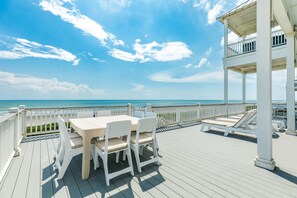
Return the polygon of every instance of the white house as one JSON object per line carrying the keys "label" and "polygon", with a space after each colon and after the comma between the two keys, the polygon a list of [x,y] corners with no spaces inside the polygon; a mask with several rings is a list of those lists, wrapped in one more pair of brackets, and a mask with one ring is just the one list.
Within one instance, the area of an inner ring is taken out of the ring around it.
{"label": "white house", "polygon": [[[257,117],[258,121],[257,134],[257,156],[254,165],[273,170],[276,164],[273,159],[272,150],[271,124],[272,116],[271,71],[276,70],[287,69],[286,99],[287,105],[287,134],[296,135],[295,122],[295,73],[297,45],[296,46],[297,4],[297,0],[249,0],[218,17],[218,20],[224,24],[224,56],[223,60],[224,68],[224,97],[225,103],[228,103],[228,69],[242,74],[242,83],[243,89],[242,98],[244,103],[246,100],[246,75],[252,73],[257,73],[257,104],[258,112]],[[240,41],[233,43],[228,43],[228,38],[229,30],[233,32],[240,37]]]}

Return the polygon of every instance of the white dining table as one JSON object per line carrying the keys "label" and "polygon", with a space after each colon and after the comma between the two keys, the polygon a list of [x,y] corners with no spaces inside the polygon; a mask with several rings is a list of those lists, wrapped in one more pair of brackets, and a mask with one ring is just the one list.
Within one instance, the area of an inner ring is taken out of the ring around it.
{"label": "white dining table", "polygon": [[82,178],[83,180],[88,179],[90,170],[90,147],[92,138],[99,137],[103,137],[105,134],[106,127],[109,122],[119,121],[130,120],[132,124],[132,131],[136,131],[139,118],[131,117],[133,116],[123,115],[118,115],[116,116],[92,117],[93,118],[79,118],[69,119],[71,128],[78,132],[79,134],[83,139],[83,143],[82,164]]}

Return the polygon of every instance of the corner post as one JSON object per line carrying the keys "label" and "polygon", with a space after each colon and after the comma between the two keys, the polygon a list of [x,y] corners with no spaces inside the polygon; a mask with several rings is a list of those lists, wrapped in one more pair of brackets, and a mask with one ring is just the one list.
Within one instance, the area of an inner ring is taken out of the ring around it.
{"label": "corner post", "polygon": [[262,19],[257,21],[257,60],[256,64],[257,68],[257,108],[258,106],[257,115],[257,154],[256,158],[254,162],[256,166],[264,168],[270,170],[274,170],[275,166],[275,162],[272,156],[272,84],[271,86],[272,78],[272,72],[271,68],[272,64],[271,55],[271,27],[272,5],[272,0],[263,0],[261,1],[257,1],[257,19]]}
{"label": "corner post", "polygon": [[293,33],[286,34],[287,42],[287,77],[286,92],[287,112],[287,129],[286,134],[292,135],[296,135],[295,120],[295,32],[291,32]]}
{"label": "corner post", "polygon": [[14,157],[19,156],[21,152],[21,150],[18,144],[19,140],[18,136],[19,124],[19,109],[17,107],[13,107],[9,109],[9,113],[15,113],[14,126],[14,148],[15,154],[14,152]]}
{"label": "corner post", "polygon": [[128,115],[132,116],[133,114],[132,110],[132,106],[131,103],[128,103]]}

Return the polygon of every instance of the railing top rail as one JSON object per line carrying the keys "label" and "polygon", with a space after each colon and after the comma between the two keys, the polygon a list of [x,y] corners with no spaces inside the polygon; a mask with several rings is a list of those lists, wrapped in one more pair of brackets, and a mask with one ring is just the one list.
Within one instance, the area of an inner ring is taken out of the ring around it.
{"label": "railing top rail", "polygon": [[[243,40],[239,41],[230,43],[228,43],[228,46],[233,45],[234,45],[245,42],[252,40],[257,38],[257,36],[256,36]],[[283,30],[281,29],[279,30],[275,30],[271,32],[272,36],[274,36],[272,35],[278,32],[283,32]]]}
{"label": "railing top rail", "polygon": [[158,105],[153,105],[152,108],[167,108],[182,107],[200,106],[213,106],[228,105],[244,105],[242,104],[247,105],[254,105],[257,103],[227,103],[229,104],[224,103],[208,104],[201,104],[197,103],[199,104],[190,104],[174,105],[168,105],[164,106]]}
{"label": "railing top rail", "polygon": [[49,110],[53,109],[51,110],[58,109],[75,109],[90,108],[114,108],[127,107],[130,105],[103,105],[101,106],[77,106],[61,107],[42,107],[26,108],[26,110]]}
{"label": "railing top rail", "polygon": [[6,113],[8,114],[4,114],[3,116],[0,116],[0,125],[3,121],[4,122],[15,116],[17,113]]}

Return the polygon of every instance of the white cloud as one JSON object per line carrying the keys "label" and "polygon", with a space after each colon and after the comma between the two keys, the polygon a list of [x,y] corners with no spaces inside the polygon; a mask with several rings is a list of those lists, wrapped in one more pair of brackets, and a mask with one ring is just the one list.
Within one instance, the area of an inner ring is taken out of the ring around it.
{"label": "white cloud", "polygon": [[114,13],[118,12],[130,6],[132,1],[133,0],[98,0],[99,5],[104,9]]}
{"label": "white cloud", "polygon": [[195,66],[195,68],[200,68],[205,65],[208,64],[210,64],[208,60],[208,57],[211,55],[212,51],[212,47],[209,47],[207,51],[206,51],[204,55],[200,60],[198,64],[198,65]]}
{"label": "white cloud", "polygon": [[95,57],[91,59],[98,62],[106,62],[106,61]]}
{"label": "white cloud", "polygon": [[142,84],[133,84],[132,83],[133,87],[132,91],[138,92],[142,92],[145,91],[145,86]]}
{"label": "white cloud", "polygon": [[43,45],[36,42],[35,42],[20,38],[9,37],[5,37],[4,36],[5,40],[0,40],[0,41],[2,45],[1,47],[6,48],[5,50],[0,50],[0,59],[19,59],[29,57],[39,58],[65,60],[63,61],[73,62],[73,65],[78,65],[79,61],[79,60],[76,56],[69,52],[63,49],[54,47],[49,45]]}
{"label": "white cloud", "polygon": [[236,5],[237,6],[247,1],[248,0],[237,0]]}
{"label": "white cloud", "polygon": [[141,94],[141,97],[146,96],[152,96],[153,91],[147,88],[145,85],[141,84],[133,83],[134,84],[130,84],[133,86],[132,91],[133,92],[140,94]]}
{"label": "white cloud", "polygon": [[223,9],[223,5],[224,7],[225,1],[223,0],[221,0],[215,4],[208,12],[208,24],[213,24],[216,20],[216,19],[222,11]]}
{"label": "white cloud", "polygon": [[93,36],[98,39],[101,43],[102,45],[106,46],[108,41],[110,42],[114,45],[120,45],[124,46],[124,42],[122,40],[118,40],[115,35],[112,34],[105,31],[102,26],[93,20],[86,16],[82,14],[81,13],[76,7],[74,3],[70,0],[42,0],[39,4],[44,11],[48,11],[55,15],[60,17],[63,21],[73,24],[75,28],[82,30],[85,34]]}
{"label": "white cloud", "polygon": [[185,67],[186,69],[192,66],[192,64],[189,64],[185,65]]}
{"label": "white cloud", "polygon": [[223,71],[213,71],[215,72],[202,73],[198,73],[193,75],[180,77],[175,77],[175,75],[168,72],[160,72],[153,74],[150,76],[149,77],[150,80],[158,82],[175,83],[188,83],[207,82],[215,82],[219,80],[223,80]]}
{"label": "white cloud", "polygon": [[132,62],[136,61],[136,59],[135,55],[131,54],[132,53],[127,52],[117,49],[113,48],[110,52],[109,50],[109,54],[115,58],[120,59],[126,61]]}
{"label": "white cloud", "polygon": [[224,0],[219,0],[216,4],[212,4],[210,1],[206,0],[197,0],[193,2],[193,7],[204,10],[206,13],[207,11],[208,24],[213,24],[216,20],[216,19],[223,10],[226,3],[226,1]]}
{"label": "white cloud", "polygon": [[135,52],[135,54],[128,52],[113,48],[109,53],[112,56],[118,59],[120,59],[126,61],[138,61],[142,62],[153,61],[167,61],[180,60],[184,58],[190,57],[192,54],[191,50],[188,47],[185,43],[181,42],[169,42],[160,44],[155,41],[145,44],[141,44],[138,42],[134,43],[133,48]]}
{"label": "white cloud", "polygon": [[[20,98],[36,97],[43,98],[66,98],[79,99],[86,98],[84,99],[94,98],[98,98],[105,94],[102,89],[91,89],[88,85],[84,84],[75,84],[70,82],[60,81],[55,78],[39,78],[37,77],[0,71],[0,89],[14,90],[14,94],[20,93],[24,94],[17,97]],[[5,92],[9,95],[11,93]],[[14,99],[13,97],[9,99]]]}
{"label": "white cloud", "polygon": [[[173,83],[222,83],[224,78],[224,74],[222,69],[213,71],[205,72],[197,72],[196,74],[190,75],[180,75],[182,72],[177,71],[173,72],[167,71],[163,71],[155,73],[149,76],[149,79],[156,82]],[[229,72],[229,82],[241,82],[241,78],[238,77],[235,72]]]}
{"label": "white cloud", "polygon": [[195,66],[195,68],[199,68],[203,66],[207,63],[208,59],[206,58],[201,58],[201,59],[198,64],[199,65]]}
{"label": "white cloud", "polygon": [[184,3],[184,4],[188,2],[188,0],[177,0],[180,2]]}

